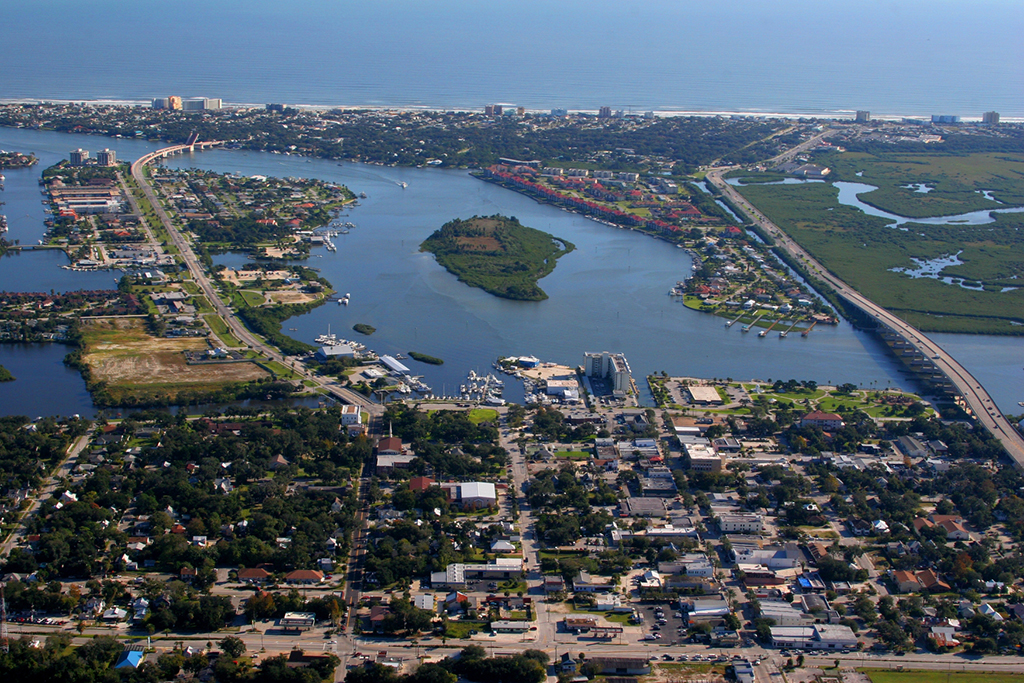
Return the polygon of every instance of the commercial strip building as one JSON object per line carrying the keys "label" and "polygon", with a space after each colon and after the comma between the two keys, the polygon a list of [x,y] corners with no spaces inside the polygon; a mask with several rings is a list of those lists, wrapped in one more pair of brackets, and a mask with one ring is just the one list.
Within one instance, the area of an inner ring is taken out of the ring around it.
{"label": "commercial strip building", "polygon": [[448,565],[445,571],[432,573],[430,578],[432,586],[464,586],[469,579],[506,579],[519,578],[523,571],[523,561],[520,559],[500,557],[487,564],[477,564],[455,563]]}
{"label": "commercial strip building", "polygon": [[782,648],[791,648],[837,650],[855,648],[857,644],[857,637],[849,627],[841,625],[825,624],[818,624],[811,626],[771,626],[771,638],[774,646]]}
{"label": "commercial strip building", "polygon": [[287,631],[291,630],[300,632],[305,630],[309,630],[315,627],[316,617],[314,613],[306,612],[286,612],[279,622],[280,626]]}

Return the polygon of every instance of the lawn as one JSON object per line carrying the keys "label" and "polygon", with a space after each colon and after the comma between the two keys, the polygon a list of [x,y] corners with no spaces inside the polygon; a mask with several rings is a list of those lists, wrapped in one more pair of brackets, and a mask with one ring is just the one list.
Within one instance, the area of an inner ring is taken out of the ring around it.
{"label": "lawn", "polygon": [[484,632],[487,628],[487,622],[449,621],[446,624],[446,630],[445,634],[448,638],[463,639],[468,639],[471,637],[469,632],[472,630],[479,632]]}
{"label": "lawn", "polygon": [[867,668],[859,668],[858,671],[867,675],[873,683],[1024,683],[1024,674],[969,672],[928,671],[922,670],[910,670],[898,671],[878,670]]}
{"label": "lawn", "polygon": [[299,379],[301,376],[289,368],[276,361],[264,361],[259,363],[261,366],[278,377],[285,379]]}
{"label": "lawn", "polygon": [[468,418],[471,423],[476,424],[480,424],[484,422],[492,422],[497,420],[499,415],[497,410],[486,408],[476,408],[469,411]]}
{"label": "lawn", "polygon": [[591,454],[583,451],[574,450],[572,451],[561,451],[554,454],[556,458],[566,458],[575,461],[590,459]]}
{"label": "lawn", "polygon": [[220,316],[213,314],[202,316],[213,332],[224,345],[230,348],[242,346],[242,343],[231,334],[225,322]]}
{"label": "lawn", "polygon": [[247,306],[253,307],[260,306],[265,302],[265,295],[261,292],[249,290],[239,290],[239,294]]}

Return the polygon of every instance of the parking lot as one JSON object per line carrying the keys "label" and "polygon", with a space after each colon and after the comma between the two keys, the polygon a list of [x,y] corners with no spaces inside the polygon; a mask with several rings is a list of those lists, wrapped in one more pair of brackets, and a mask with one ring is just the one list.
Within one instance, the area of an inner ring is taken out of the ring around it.
{"label": "parking lot", "polygon": [[676,602],[671,606],[665,603],[640,605],[637,611],[643,615],[644,620],[642,626],[645,635],[661,634],[661,638],[656,639],[663,644],[675,644],[684,642],[686,629],[686,622],[681,618],[682,614]]}

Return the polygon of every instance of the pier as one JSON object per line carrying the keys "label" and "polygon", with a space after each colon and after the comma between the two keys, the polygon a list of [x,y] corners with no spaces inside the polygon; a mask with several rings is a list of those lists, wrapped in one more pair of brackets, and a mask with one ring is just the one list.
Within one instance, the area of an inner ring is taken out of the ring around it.
{"label": "pier", "polygon": [[764,316],[763,312],[759,313],[752,322],[742,328],[742,332],[749,332],[752,327],[756,325],[760,318]]}
{"label": "pier", "polygon": [[813,329],[817,323],[816,319],[815,321],[812,321],[811,325],[805,330],[801,333],[801,336],[806,337],[808,337],[810,333]]}
{"label": "pier", "polygon": [[789,332],[793,330],[800,321],[799,317],[794,319],[792,323],[785,331],[781,331],[779,335],[781,339],[782,338],[786,338]]}
{"label": "pier", "polygon": [[781,321],[779,320],[773,320],[770,324],[766,329],[761,331],[758,336],[762,338],[766,337],[769,332]]}

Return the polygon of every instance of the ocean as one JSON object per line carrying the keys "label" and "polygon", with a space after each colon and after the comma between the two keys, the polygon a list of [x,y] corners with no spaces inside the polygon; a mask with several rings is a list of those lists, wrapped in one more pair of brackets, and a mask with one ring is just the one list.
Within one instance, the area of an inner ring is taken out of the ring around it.
{"label": "ocean", "polygon": [[491,0],[299,0],[292,2],[245,0],[138,2],[134,0],[5,0],[0,32],[0,100],[107,100],[144,102],[169,95],[218,97],[229,103],[477,109],[490,102],[544,109],[595,110],[602,105],[626,111],[764,113],[841,116],[866,108],[876,116],[958,115],[970,119],[994,109],[1006,119],[1024,118],[1024,42],[1024,4],[1016,0],[834,0],[725,0],[713,3],[678,0]]}

